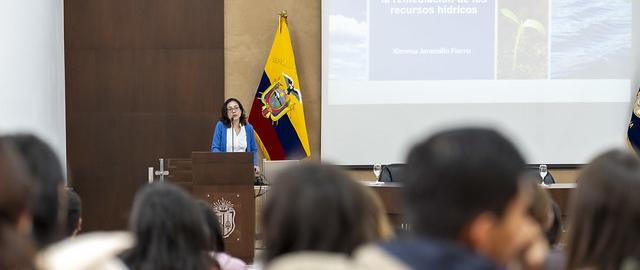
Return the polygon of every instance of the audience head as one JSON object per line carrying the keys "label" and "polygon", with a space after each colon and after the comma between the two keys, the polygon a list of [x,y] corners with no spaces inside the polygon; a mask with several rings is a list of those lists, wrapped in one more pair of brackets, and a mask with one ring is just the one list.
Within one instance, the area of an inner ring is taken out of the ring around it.
{"label": "audience head", "polygon": [[385,207],[381,199],[375,191],[371,188],[365,187],[367,198],[366,204],[369,212],[369,216],[373,218],[368,219],[371,223],[369,226],[376,229],[374,234],[375,238],[388,239],[394,237],[395,233],[393,228],[388,217]]}
{"label": "audience head", "polygon": [[552,210],[551,205],[552,201],[550,195],[547,190],[540,185],[539,174],[535,174],[533,178],[530,174],[525,174],[523,184],[528,187],[531,199],[528,209],[528,213],[534,222],[527,224],[520,229],[523,232],[528,231],[525,235],[535,236],[531,242],[524,246],[523,250],[511,264],[517,269],[544,269],[547,262],[550,244],[544,233],[552,226]]}
{"label": "audience head", "polygon": [[36,182],[39,188],[40,192],[34,212],[33,221],[33,235],[40,249],[63,238],[62,228],[63,218],[61,206],[60,195],[64,194],[64,177],[61,164],[56,154],[50,146],[36,136],[28,134],[19,134],[5,137],[13,143],[24,161],[32,177]]}
{"label": "audience head", "polygon": [[530,187],[532,198],[529,213],[541,228],[545,235],[547,242],[550,246],[555,244],[558,242],[562,229],[562,215],[558,205],[553,200],[547,189],[543,188],[540,184],[540,175],[536,170],[534,173],[530,173],[526,182]]}
{"label": "audience head", "polygon": [[77,233],[81,231],[82,223],[82,204],[79,195],[70,189],[67,189],[66,193],[67,193],[68,204],[67,205],[67,214],[66,231],[66,235],[72,237],[76,235]]}
{"label": "audience head", "polygon": [[577,180],[577,187],[571,199],[570,216],[571,220],[567,243],[568,249],[568,258],[567,265],[568,269],[592,268],[606,270],[619,268],[624,258],[630,256],[638,249],[640,241],[640,196],[636,195],[640,187],[640,161],[637,156],[627,151],[613,150],[600,155],[584,168]]}
{"label": "audience head", "polygon": [[[221,116],[220,121],[227,127],[231,127],[231,119],[230,119],[234,112],[239,116],[240,124],[245,125],[247,124],[247,119],[245,111],[240,101],[235,98],[228,98],[221,109]],[[238,110],[232,110],[237,106]]]}
{"label": "audience head", "polygon": [[136,246],[127,252],[123,257],[124,261],[132,270],[147,269],[167,269],[210,270],[211,259],[205,251],[209,246],[209,233],[206,227],[201,212],[196,203],[187,192],[172,184],[165,182],[155,182],[144,187],[135,195],[133,207],[130,219],[129,229],[136,236]]}
{"label": "audience head", "polygon": [[552,201],[552,216],[553,214],[552,220],[551,227],[546,230],[545,234],[548,241],[551,246],[558,244],[563,229],[562,226],[562,215],[561,211],[559,207],[556,203]]}
{"label": "audience head", "polygon": [[206,201],[198,200],[198,206],[203,214],[204,219],[210,233],[210,246],[206,250],[217,252],[225,252],[225,247],[224,243],[222,230],[216,212]]}
{"label": "audience head", "polygon": [[522,182],[525,165],[523,158],[511,142],[495,131],[481,128],[465,128],[441,132],[416,145],[410,152],[404,172],[405,180],[403,191],[408,216],[412,223],[412,231],[418,235],[452,241],[468,246],[502,264],[514,258],[525,240],[517,231],[525,224],[533,223],[528,213],[530,199],[528,190]]}
{"label": "audience head", "polygon": [[31,216],[35,203],[37,195],[36,191],[37,187],[29,175],[21,159],[13,147],[4,139],[0,139],[0,269],[33,269],[33,257],[34,251],[30,235],[32,224]]}
{"label": "audience head", "polygon": [[371,225],[374,218],[367,203],[369,198],[364,186],[353,180],[344,172],[332,166],[313,163],[302,163],[298,166],[292,167],[281,172],[271,189],[269,198],[266,202],[261,216],[266,245],[265,258],[267,264],[278,256],[299,251],[322,251],[349,254],[359,245],[372,240],[379,239],[378,229]]}
{"label": "audience head", "polygon": [[528,185],[531,192],[531,203],[529,207],[529,213],[540,227],[544,232],[551,227],[553,221],[552,210],[552,200],[550,195],[547,190],[542,187],[539,183],[539,174],[538,177],[532,178],[528,176],[524,182]]}

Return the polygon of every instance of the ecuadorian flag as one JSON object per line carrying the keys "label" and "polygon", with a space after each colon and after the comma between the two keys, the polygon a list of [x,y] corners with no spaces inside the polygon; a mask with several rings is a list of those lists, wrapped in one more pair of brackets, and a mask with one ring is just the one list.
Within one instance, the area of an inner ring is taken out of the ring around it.
{"label": "ecuadorian flag", "polygon": [[304,115],[303,100],[299,85],[295,61],[288,28],[286,12],[279,17],[279,26],[258,87],[252,105],[249,117],[249,122],[254,128],[257,140],[267,160],[290,160],[306,158],[310,155],[308,138]]}
{"label": "ecuadorian flag", "polygon": [[631,118],[628,129],[627,136],[627,140],[632,151],[633,151],[637,154],[640,154],[640,89],[636,97]]}

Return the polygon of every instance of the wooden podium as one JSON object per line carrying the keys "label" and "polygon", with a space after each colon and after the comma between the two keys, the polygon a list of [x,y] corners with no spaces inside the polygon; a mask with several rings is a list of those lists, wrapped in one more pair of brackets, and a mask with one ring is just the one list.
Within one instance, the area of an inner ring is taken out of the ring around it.
{"label": "wooden podium", "polygon": [[[211,207],[215,209],[221,222],[221,226],[225,243],[226,252],[245,261],[249,264],[253,262],[254,255],[255,227],[255,211],[253,163],[253,153],[247,152],[225,153],[201,152],[192,152],[191,159],[191,183],[185,182],[184,175],[181,180],[175,181],[170,177],[168,179],[190,191],[195,199],[206,201]],[[188,163],[189,159],[177,159],[181,163]],[[183,175],[186,171],[181,171]]]}

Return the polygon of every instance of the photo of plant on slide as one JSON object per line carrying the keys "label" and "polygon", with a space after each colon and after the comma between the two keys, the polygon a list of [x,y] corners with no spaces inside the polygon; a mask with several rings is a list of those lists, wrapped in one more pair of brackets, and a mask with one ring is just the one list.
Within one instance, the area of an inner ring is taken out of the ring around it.
{"label": "photo of plant on slide", "polygon": [[498,2],[498,9],[497,20],[498,24],[497,31],[498,35],[497,76],[498,79],[546,79],[548,76],[548,57],[549,53],[548,36],[548,9],[549,5],[548,0],[532,0],[524,2],[517,0],[503,0]]}

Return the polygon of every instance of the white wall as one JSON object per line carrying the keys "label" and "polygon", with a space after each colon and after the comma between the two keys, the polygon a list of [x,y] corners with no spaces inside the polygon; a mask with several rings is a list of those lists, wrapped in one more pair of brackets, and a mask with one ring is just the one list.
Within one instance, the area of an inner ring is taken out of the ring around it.
{"label": "white wall", "polygon": [[66,135],[65,112],[64,42],[63,13],[63,0],[0,0],[0,134],[20,132],[27,132],[35,134],[51,145],[58,154],[66,169]]}

